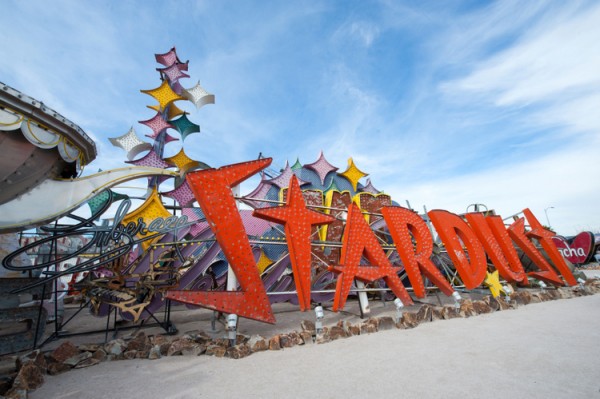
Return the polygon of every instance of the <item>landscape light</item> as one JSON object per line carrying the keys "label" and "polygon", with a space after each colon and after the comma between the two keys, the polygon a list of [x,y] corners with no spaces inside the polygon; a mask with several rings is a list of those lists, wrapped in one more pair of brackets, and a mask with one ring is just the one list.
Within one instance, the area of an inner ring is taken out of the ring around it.
{"label": "landscape light", "polygon": [[237,328],[238,316],[235,314],[229,314],[227,317],[227,323],[228,339],[233,342],[232,343],[234,346],[237,336]]}
{"label": "landscape light", "polygon": [[394,305],[396,306],[396,322],[400,322],[403,316],[403,309],[404,305],[400,299],[398,298],[397,297],[394,301]]}
{"label": "landscape light", "polygon": [[457,312],[460,310],[462,297],[461,296],[457,291],[454,291],[452,294],[453,299],[454,297],[455,303],[455,308]]}
{"label": "landscape light", "polygon": [[323,308],[319,303],[315,308],[316,321],[315,325],[316,333],[319,334],[322,332],[323,328],[322,321],[324,317],[324,313]]}

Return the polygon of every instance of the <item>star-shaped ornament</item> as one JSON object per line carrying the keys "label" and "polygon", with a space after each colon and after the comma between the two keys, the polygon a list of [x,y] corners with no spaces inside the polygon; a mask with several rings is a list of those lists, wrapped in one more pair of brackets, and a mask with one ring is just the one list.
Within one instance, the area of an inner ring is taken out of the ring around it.
{"label": "star-shaped ornament", "polygon": [[348,168],[343,172],[339,174],[347,179],[351,184],[355,192],[357,189],[357,185],[359,180],[363,177],[368,175],[356,167],[352,158],[348,158]]}
{"label": "star-shaped ornament", "polygon": [[319,157],[315,162],[311,164],[305,165],[306,168],[310,169],[315,172],[318,176],[320,180],[322,185],[324,185],[325,179],[328,173],[339,170],[338,168],[330,164],[325,158],[323,151],[321,151]]}
{"label": "star-shaped ornament", "polygon": [[183,89],[182,95],[191,102],[198,108],[200,108],[207,104],[215,104],[215,96],[207,92],[200,84],[199,81],[195,86],[189,89]]}
{"label": "star-shaped ornament", "polygon": [[176,129],[181,134],[183,141],[188,135],[200,132],[200,126],[192,122],[188,119],[185,113],[177,119],[169,121]]}
{"label": "star-shaped ornament", "polygon": [[368,179],[367,180],[367,185],[363,187],[362,191],[365,192],[375,194],[379,194],[381,191],[375,188],[372,183],[370,178]]}
{"label": "star-shaped ornament", "polygon": [[174,64],[179,61],[178,57],[176,53],[176,48],[172,47],[169,51],[163,54],[155,54],[155,58],[157,62],[165,66],[166,67],[168,67]]}
{"label": "star-shaped ornament", "polygon": [[152,129],[153,133],[152,135],[147,135],[147,137],[153,138],[153,139],[157,137],[159,133],[160,133],[168,128],[173,128],[173,126],[166,122],[160,112],[157,112],[153,118],[143,121],[138,122],[147,126]]}
{"label": "star-shaped ornament", "polygon": [[178,95],[170,86],[169,84],[165,79],[159,87],[154,89],[148,90],[142,90],[140,91],[151,96],[156,99],[159,103],[159,108],[161,111],[166,109],[172,102],[179,100],[184,100],[185,98]]}
{"label": "star-shaped ornament", "polygon": [[161,75],[167,78],[171,83],[177,81],[182,78],[189,78],[190,76],[183,72],[177,63],[165,68],[157,68]]}
{"label": "star-shaped ornament", "polygon": [[137,135],[133,127],[131,127],[129,131],[125,134],[119,137],[113,138],[109,138],[109,140],[114,146],[122,148],[126,151],[128,160],[132,160],[139,154],[144,151],[152,149],[152,145],[150,143],[142,141]]}
{"label": "star-shaped ornament", "polygon": [[190,158],[185,152],[183,148],[175,155],[171,157],[163,159],[170,164],[177,167],[179,170],[181,175],[185,174],[188,171],[199,166],[200,166],[200,162],[194,160]]}
{"label": "star-shaped ornament", "polygon": [[333,222],[334,218],[328,215],[308,209],[305,202],[297,177],[292,174],[289,184],[289,191],[286,205],[255,210],[253,216],[284,225],[291,260],[294,279],[297,291],[299,304],[302,311],[310,309],[311,271],[311,226],[316,225],[321,225]]}
{"label": "star-shaped ornament", "polygon": [[494,298],[499,297],[501,293],[505,295],[509,295],[505,291],[501,284],[499,280],[499,273],[496,269],[495,271],[491,273],[487,272],[483,284],[490,289],[491,294]]}
{"label": "star-shaped ornament", "polygon": [[[294,172],[287,161],[285,167],[282,172],[282,173],[274,178],[267,181],[269,183],[275,185],[281,189],[286,187],[289,183],[292,176],[295,176]],[[300,185],[306,184],[308,182],[298,179]]]}
{"label": "star-shaped ornament", "polygon": [[152,149],[148,154],[137,160],[131,161],[126,162],[138,166],[143,166],[159,168],[165,169],[171,166],[166,162]]}

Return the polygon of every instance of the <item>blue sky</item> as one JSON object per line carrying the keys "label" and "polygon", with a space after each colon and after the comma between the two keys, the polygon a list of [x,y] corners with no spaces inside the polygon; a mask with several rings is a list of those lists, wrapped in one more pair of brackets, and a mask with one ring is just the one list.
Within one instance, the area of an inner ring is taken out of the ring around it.
{"label": "blue sky", "polygon": [[[600,46],[600,6],[597,2],[519,1],[482,2],[478,1],[197,1],[160,2],[66,1],[3,1],[0,7],[4,16],[0,31],[0,80],[40,100],[77,123],[96,140],[99,154],[86,172],[124,166],[125,152],[110,145],[108,138],[122,135],[133,125],[141,137],[151,131],[137,122],[152,117],[152,99],[138,90],[156,88],[160,83],[153,54],[167,52],[174,44],[181,59],[190,61],[190,78],[180,82],[189,89],[198,81],[216,97],[216,104],[190,110],[190,119],[200,125],[203,132],[187,137],[185,147],[187,154],[214,167],[254,159],[261,153],[274,158],[274,169],[282,168],[287,160],[314,163],[322,149],[330,162],[344,170],[350,156],[375,184],[403,205],[407,199],[415,209],[446,209],[460,214],[469,204],[483,203],[506,217],[528,207],[547,225],[545,210],[552,225],[560,234],[571,235],[583,230],[600,231]],[[167,155],[177,153],[181,143],[168,144]],[[242,192],[252,191],[255,181],[242,186]]]}

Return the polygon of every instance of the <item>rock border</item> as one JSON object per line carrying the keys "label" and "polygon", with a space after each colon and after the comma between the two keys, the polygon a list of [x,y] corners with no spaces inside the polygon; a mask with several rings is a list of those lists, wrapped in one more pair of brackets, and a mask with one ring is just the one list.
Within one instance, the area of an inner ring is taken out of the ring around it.
{"label": "rock border", "polygon": [[457,318],[466,318],[498,311],[513,309],[529,304],[561,299],[566,299],[600,293],[600,280],[590,279],[582,285],[530,292],[530,290],[518,290],[511,295],[509,300],[487,296],[480,300],[464,299],[458,309],[453,305],[437,306],[424,304],[416,311],[405,311],[399,321],[389,316],[372,317],[355,324],[342,320],[335,325],[326,327],[317,335],[314,322],[305,319],[300,323],[301,330],[278,334],[271,337],[237,335],[237,345],[230,346],[229,340],[222,338],[214,339],[204,332],[198,330],[190,331],[177,338],[171,339],[163,335],[148,336],[142,331],[126,339],[116,339],[104,344],[85,344],[77,346],[69,341],[64,342],[54,350],[45,352],[38,349],[16,357],[13,371],[0,377],[0,398],[26,399],[29,391],[39,388],[44,382],[44,375],[56,375],[74,369],[93,366],[105,361],[132,359],[144,359],[155,360],[165,356],[198,356],[203,355],[236,359],[244,358],[258,352],[280,350],[302,345],[321,344],[358,335],[370,334],[386,330],[415,328],[422,323]]}

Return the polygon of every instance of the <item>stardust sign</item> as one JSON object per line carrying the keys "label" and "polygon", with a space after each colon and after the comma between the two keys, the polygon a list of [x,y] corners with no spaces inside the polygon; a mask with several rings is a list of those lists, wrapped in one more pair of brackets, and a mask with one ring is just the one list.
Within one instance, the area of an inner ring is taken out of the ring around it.
{"label": "stardust sign", "polygon": [[[466,222],[459,216],[443,210],[431,210],[428,214],[466,288],[473,289],[482,284],[487,274],[487,255],[500,275],[509,282],[528,286],[528,277],[536,278],[556,286],[573,285],[577,282],[552,240],[554,233],[544,228],[529,209],[524,209],[524,214],[531,229],[526,231],[524,218],[520,218],[507,228],[500,216],[485,216],[479,213],[466,214]],[[231,189],[270,165],[272,159],[268,158],[188,173],[186,178],[220,246],[239,282],[241,290],[220,292],[209,291],[173,290],[165,294],[165,298],[270,323],[275,321],[271,306],[257,268],[253,252]],[[399,269],[391,264],[373,231],[357,206],[352,202],[348,207],[348,214],[344,230],[339,264],[330,264],[328,269],[338,275],[333,311],[343,310],[354,279],[368,283],[382,278],[392,291],[406,306],[413,303],[397,273]],[[335,217],[309,209],[303,196],[296,176],[291,176],[285,205],[254,210],[253,216],[284,225],[300,309],[304,311],[310,309],[311,295],[310,283],[311,271],[311,230],[313,226],[322,226],[334,223]],[[454,289],[431,260],[433,245],[431,233],[422,218],[412,210],[398,206],[383,206],[381,212],[416,296],[425,297],[423,274],[446,295],[451,295]],[[538,271],[526,273],[514,246],[518,246],[538,267]],[[556,268],[537,250],[532,238],[540,244]],[[368,259],[368,266],[360,262],[362,258]]]}

